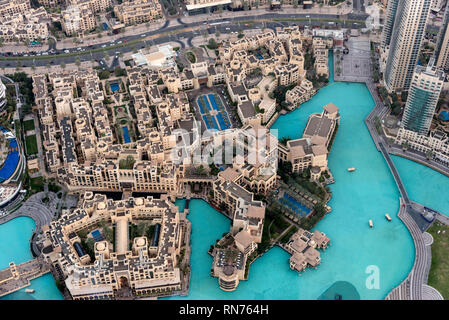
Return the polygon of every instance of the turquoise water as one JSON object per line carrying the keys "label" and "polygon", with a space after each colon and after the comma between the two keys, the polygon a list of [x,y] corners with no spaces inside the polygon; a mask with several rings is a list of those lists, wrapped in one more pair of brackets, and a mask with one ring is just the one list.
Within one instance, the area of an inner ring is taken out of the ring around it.
{"label": "turquoise water", "polygon": [[[320,112],[325,104],[332,102],[340,108],[341,121],[329,160],[329,166],[337,183],[331,185],[333,197],[329,204],[334,210],[317,225],[318,230],[325,232],[331,238],[331,247],[322,254],[322,264],[316,269],[309,269],[300,276],[295,272],[290,270],[288,264],[289,254],[278,248],[274,248],[252,264],[248,281],[242,281],[236,291],[229,293],[219,290],[217,280],[209,276],[212,259],[206,253],[208,248],[223,231],[227,231],[228,223],[214,231],[215,216],[222,216],[211,208],[207,210],[207,204],[197,205],[196,200],[192,201],[189,217],[195,230],[196,225],[203,226],[206,220],[208,236],[192,232],[192,283],[188,299],[316,299],[336,281],[347,281],[355,287],[362,299],[383,299],[389,291],[400,283],[409,273],[414,261],[414,248],[412,240],[405,226],[395,217],[399,207],[399,194],[386,164],[374,145],[363,121],[374,105],[372,98],[365,84],[331,82],[328,86],[320,90],[314,98],[293,112],[280,117],[272,127],[279,130],[279,137],[289,136],[294,139],[300,137],[310,113]],[[365,284],[368,275],[365,270],[372,265],[377,266],[380,272],[380,285],[378,289],[368,289]],[[389,223],[384,217],[385,213],[390,213],[394,220]],[[356,171],[352,173],[347,172],[347,167],[356,167]],[[370,229],[368,225],[369,218],[373,220],[374,228]]]}
{"label": "turquoise water", "polygon": [[[230,221],[202,200],[191,200],[189,219],[192,223],[192,244],[190,293],[188,297],[175,297],[170,299],[316,299],[337,281],[346,281],[356,289],[361,299],[383,299],[390,290],[396,286],[406,277],[412,266],[414,258],[413,242],[405,227],[396,216],[399,206],[399,194],[389,171],[380,153],[376,150],[363,121],[375,104],[364,84],[331,82],[328,86],[320,90],[314,98],[293,112],[280,117],[271,128],[279,130],[279,137],[288,136],[292,138],[300,137],[310,114],[322,111],[322,106],[332,101],[340,108],[341,122],[329,159],[329,166],[337,182],[331,186],[333,197],[329,204],[334,210],[317,225],[317,229],[326,233],[331,238],[331,247],[321,254],[322,264],[316,269],[309,269],[299,276],[297,272],[290,270],[288,263],[289,255],[280,248],[275,247],[251,265],[249,281],[242,281],[235,292],[226,292],[219,289],[218,280],[209,276],[213,259],[206,253],[210,246],[225,232],[229,231]],[[448,178],[426,167],[402,158],[393,157],[411,199],[448,214],[449,200],[440,192],[449,188]],[[0,267],[6,267],[11,260],[19,263],[30,259],[29,242],[34,224],[30,218],[17,218],[0,227]],[[37,292],[29,296],[39,299],[62,299],[51,277],[47,275],[33,281],[31,287]],[[366,267],[376,265],[380,272],[380,289],[368,289],[365,284],[367,278]],[[20,292],[4,297],[11,299],[25,299],[27,294]],[[383,216],[388,212],[393,219],[389,224]],[[185,201],[179,200],[175,203],[183,210]],[[373,219],[374,229],[368,227],[368,219]],[[347,167],[356,167],[356,171],[352,173],[347,172]]]}
{"label": "turquoise water", "polygon": [[[30,260],[33,258],[31,254],[29,241],[32,235],[35,225],[34,221],[30,218],[26,217],[18,217],[5,224],[0,225],[0,269],[8,268],[10,261],[19,264]],[[35,293],[31,294],[25,293],[25,288],[1,298],[0,300],[23,300],[27,299],[50,300],[59,300],[63,298],[56,286],[53,278],[51,274],[47,274],[31,281],[29,288],[36,289]]]}
{"label": "turquoise water", "polygon": [[410,199],[438,211],[444,215],[449,216],[449,198],[445,193],[445,191],[449,190],[449,178],[446,176],[432,169],[420,164],[404,158],[396,156],[391,156],[403,181]]}

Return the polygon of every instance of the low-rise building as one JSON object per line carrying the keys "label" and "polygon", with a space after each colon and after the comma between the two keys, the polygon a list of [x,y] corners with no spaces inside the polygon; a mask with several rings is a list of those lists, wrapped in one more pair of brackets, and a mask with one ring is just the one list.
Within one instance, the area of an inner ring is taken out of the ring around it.
{"label": "low-rise building", "polygon": [[127,0],[116,6],[114,6],[114,12],[116,16],[123,24],[127,25],[138,24],[148,22],[152,22],[160,20],[163,16],[161,4],[156,0],[139,0],[129,1]]}
{"label": "low-rise building", "polygon": [[72,5],[62,12],[62,22],[61,20],[62,27],[65,33],[70,36],[84,33],[95,29],[96,25],[96,21],[94,13],[88,8],[83,8],[76,5]]}
{"label": "low-rise building", "polygon": [[[124,291],[134,295],[166,295],[182,289],[182,273],[179,268],[178,261],[187,220],[178,212],[178,208],[166,199],[142,198],[129,198],[125,200],[115,201],[103,195],[86,192],[76,209],[64,211],[61,218],[42,228],[46,237],[44,242],[43,255],[60,273],[73,299],[78,300],[91,300],[116,298]],[[130,224],[144,223],[155,231],[150,238],[148,232],[144,230],[145,235],[133,238],[129,231]],[[94,242],[93,249],[86,245],[86,235]],[[115,237],[111,234],[115,226]]]}

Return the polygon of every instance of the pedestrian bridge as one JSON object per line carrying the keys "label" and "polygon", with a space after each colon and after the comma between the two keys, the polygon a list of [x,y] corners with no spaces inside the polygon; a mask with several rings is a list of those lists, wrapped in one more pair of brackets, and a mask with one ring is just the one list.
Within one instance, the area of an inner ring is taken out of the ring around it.
{"label": "pedestrian bridge", "polygon": [[382,153],[386,161],[395,181],[402,198],[403,199],[405,204],[408,206],[410,205],[410,200],[408,196],[407,192],[402,181],[393,161],[392,160],[383,143],[383,142],[379,141],[379,146]]}
{"label": "pedestrian bridge", "polygon": [[16,266],[14,262],[10,263],[9,267],[2,270],[0,270],[0,297],[7,295],[30,285],[30,281],[47,273],[50,272],[50,266],[41,259],[37,258],[21,264]]}

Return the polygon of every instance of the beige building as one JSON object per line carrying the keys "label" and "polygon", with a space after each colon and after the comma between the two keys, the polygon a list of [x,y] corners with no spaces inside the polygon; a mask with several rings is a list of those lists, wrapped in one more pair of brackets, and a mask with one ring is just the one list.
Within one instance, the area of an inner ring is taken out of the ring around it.
{"label": "beige building", "polygon": [[292,172],[301,172],[310,167],[312,180],[318,180],[322,172],[329,169],[327,165],[330,143],[337,127],[339,123],[340,116],[337,107],[331,103],[323,107],[323,112],[320,114],[312,114],[309,118],[302,138],[287,141],[287,146],[279,145],[279,158],[283,161],[288,161],[292,163]]}
{"label": "beige building", "polygon": [[112,6],[112,1],[110,0],[68,0],[68,4],[71,5],[75,5],[81,8],[88,9],[95,13],[98,12],[103,12],[107,9]]}
{"label": "beige building", "polygon": [[160,4],[157,0],[137,0],[133,1],[125,1],[119,5],[113,7],[117,18],[126,25],[137,24],[156,21],[163,18],[162,8]]}
{"label": "beige building", "polygon": [[313,86],[312,82],[304,78],[299,85],[290,90],[286,91],[286,100],[289,105],[290,111],[298,107],[303,103],[311,99],[315,94],[316,90]]}
{"label": "beige building", "polygon": [[89,9],[80,7],[76,5],[72,5],[62,12],[62,27],[66,34],[70,36],[72,35],[81,34],[95,29],[96,25],[96,21],[94,13]]}
{"label": "beige building", "polygon": [[7,18],[15,14],[20,13],[24,13],[31,9],[30,1],[28,0],[1,0],[0,3],[0,19],[5,18]]}
{"label": "beige building", "polygon": [[[166,199],[140,198],[129,198],[125,200],[115,201],[103,195],[85,192],[76,210],[64,210],[61,218],[42,228],[45,236],[43,256],[59,270],[73,299],[78,300],[92,300],[117,298],[125,292],[134,296],[149,295],[155,296],[168,294],[182,289],[182,273],[177,264],[182,245],[183,233],[188,222],[178,212],[178,208]],[[129,229],[130,225],[146,225],[144,235],[132,238]],[[89,241],[94,242],[93,250],[89,252]],[[152,227],[154,231],[152,238],[147,237]],[[115,225],[115,237],[111,234]]]}
{"label": "beige building", "polygon": [[325,249],[328,247],[330,240],[325,234],[317,230],[312,233],[306,230],[300,228],[290,239],[286,245],[285,243],[285,249],[293,255],[290,258],[290,268],[299,272],[303,271],[308,267],[317,267],[321,262],[320,253],[317,249]]}
{"label": "beige building", "polygon": [[4,42],[28,42],[36,40],[44,41],[49,37],[48,24],[50,19],[46,11],[43,7],[36,9],[30,9],[22,13],[16,13],[6,17],[0,18],[0,36]]}

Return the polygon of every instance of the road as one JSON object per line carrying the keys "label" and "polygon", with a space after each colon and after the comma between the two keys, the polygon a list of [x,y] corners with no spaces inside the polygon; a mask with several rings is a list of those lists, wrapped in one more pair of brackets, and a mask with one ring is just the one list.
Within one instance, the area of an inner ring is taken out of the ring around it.
{"label": "road", "polygon": [[[168,20],[160,29],[122,37],[111,41],[90,45],[81,46],[77,48],[66,49],[62,48],[57,49],[53,49],[54,54],[45,56],[34,57],[30,56],[26,57],[18,57],[14,56],[0,57],[0,68],[25,67],[55,65],[74,63],[79,56],[81,64],[85,61],[99,60],[103,58],[105,50],[110,56],[114,56],[116,52],[123,53],[131,52],[135,50],[143,48],[148,45],[156,45],[173,41],[179,43],[183,46],[181,39],[186,39],[190,44],[191,38],[205,33],[214,34],[217,30],[221,33],[237,32],[241,30],[256,28],[267,28],[274,29],[280,26],[285,26],[295,22],[299,25],[316,26],[320,26],[327,21],[331,22],[337,19],[342,21],[333,25],[333,27],[340,28],[358,28],[362,27],[367,15],[362,13],[344,15],[330,14],[306,14],[302,13],[288,14],[266,13],[267,14],[239,16],[230,18],[208,19],[206,24],[204,21],[187,23],[183,22],[181,18],[175,20],[181,23],[171,27]],[[302,19],[302,21],[268,21],[274,19]],[[77,53],[76,56],[59,56],[69,49],[69,53]],[[227,23],[210,26],[211,23],[223,22],[224,21],[230,21]],[[361,21],[358,23],[346,22],[349,20],[356,20]],[[108,48],[115,45],[125,45],[118,48]],[[313,21],[313,19],[321,19],[321,21]],[[254,21],[254,24],[249,24],[250,21]],[[133,42],[133,44],[127,45],[128,42]],[[96,49],[100,52],[91,52]]]}

